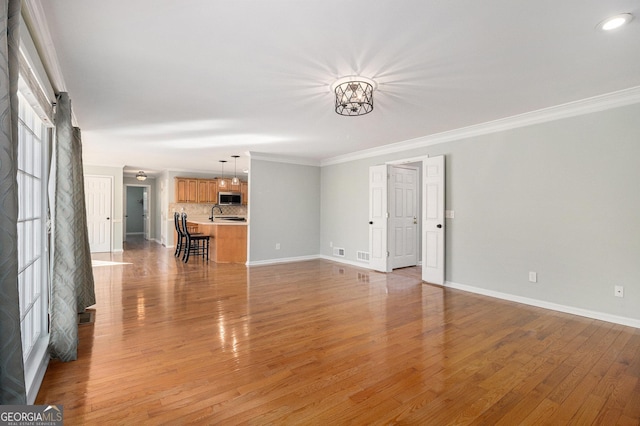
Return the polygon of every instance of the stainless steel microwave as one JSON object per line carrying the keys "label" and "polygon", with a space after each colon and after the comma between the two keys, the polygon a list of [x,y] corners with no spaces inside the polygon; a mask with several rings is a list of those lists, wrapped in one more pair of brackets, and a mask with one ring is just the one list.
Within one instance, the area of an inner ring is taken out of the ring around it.
{"label": "stainless steel microwave", "polygon": [[238,192],[218,192],[218,205],[242,205],[242,194]]}

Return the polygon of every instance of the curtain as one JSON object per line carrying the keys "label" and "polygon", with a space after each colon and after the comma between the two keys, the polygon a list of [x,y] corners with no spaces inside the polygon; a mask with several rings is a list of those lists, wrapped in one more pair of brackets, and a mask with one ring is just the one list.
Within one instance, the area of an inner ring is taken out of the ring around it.
{"label": "curtain", "polygon": [[20,319],[20,307],[18,287],[18,253],[17,230],[18,207],[17,168],[18,129],[18,102],[17,95],[18,73],[19,25],[21,0],[1,0],[0,5],[0,190],[0,245],[2,252],[0,259],[0,405],[17,405],[26,404],[26,397]]}
{"label": "curtain", "polygon": [[53,210],[53,254],[51,284],[50,315],[51,317],[50,352],[52,356],[66,362],[77,359],[78,335],[78,313],[95,303],[94,284],[87,229],[81,150],[80,131],[71,126],[71,103],[67,92],[58,94],[55,121],[56,127],[54,183],[53,195],[55,200]]}

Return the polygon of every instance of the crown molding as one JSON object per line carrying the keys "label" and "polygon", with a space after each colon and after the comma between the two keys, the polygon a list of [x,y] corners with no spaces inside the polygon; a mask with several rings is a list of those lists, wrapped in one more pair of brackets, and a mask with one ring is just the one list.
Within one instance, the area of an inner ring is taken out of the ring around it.
{"label": "crown molding", "polygon": [[321,165],[320,161],[314,159],[295,157],[286,156],[250,151],[249,156],[251,160],[258,160],[285,163],[317,167]]}
{"label": "crown molding", "polygon": [[320,165],[325,166],[343,163],[383,155],[390,154],[464,139],[557,120],[606,110],[633,104],[640,103],[640,86],[630,88],[592,97],[559,105],[475,125],[395,143],[330,158],[321,161]]}

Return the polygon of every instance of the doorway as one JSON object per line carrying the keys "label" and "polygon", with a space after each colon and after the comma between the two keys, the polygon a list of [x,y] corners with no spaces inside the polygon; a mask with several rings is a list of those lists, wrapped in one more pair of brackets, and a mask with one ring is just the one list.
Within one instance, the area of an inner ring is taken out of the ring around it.
{"label": "doorway", "polygon": [[389,266],[391,270],[406,267],[418,265],[420,241],[419,224],[418,220],[420,216],[419,207],[419,172],[421,164],[407,164],[389,167],[389,180],[388,203],[389,216],[388,227],[388,236]]}
{"label": "doorway", "polygon": [[[416,244],[422,249],[419,255],[422,265],[422,280],[436,284],[444,285],[444,196],[445,192],[444,155],[434,157],[421,157],[391,162],[377,166],[371,166],[369,170],[369,188],[370,192],[369,217],[369,241],[370,267],[381,272],[390,272],[396,265],[391,259],[392,248],[398,231],[390,226],[396,222],[390,219],[394,208],[393,193],[397,191],[391,178],[395,168],[418,168],[422,180],[416,195],[417,199],[416,204],[421,205],[420,212],[414,217],[419,217],[414,225],[418,227]],[[406,200],[404,196],[400,198]]]}
{"label": "doorway", "polygon": [[124,212],[123,241],[126,241],[128,235],[142,235],[146,241],[150,239],[150,185],[142,185],[126,184],[124,194]]}

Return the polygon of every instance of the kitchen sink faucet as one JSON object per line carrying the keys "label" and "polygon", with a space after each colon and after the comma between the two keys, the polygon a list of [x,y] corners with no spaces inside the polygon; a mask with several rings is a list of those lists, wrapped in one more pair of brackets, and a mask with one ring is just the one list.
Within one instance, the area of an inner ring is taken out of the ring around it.
{"label": "kitchen sink faucet", "polygon": [[210,219],[212,222],[214,218],[214,211],[216,208],[216,206],[219,210],[220,214],[223,214],[223,212],[220,205],[216,204],[212,207]]}

